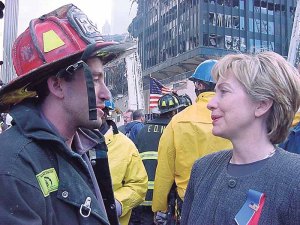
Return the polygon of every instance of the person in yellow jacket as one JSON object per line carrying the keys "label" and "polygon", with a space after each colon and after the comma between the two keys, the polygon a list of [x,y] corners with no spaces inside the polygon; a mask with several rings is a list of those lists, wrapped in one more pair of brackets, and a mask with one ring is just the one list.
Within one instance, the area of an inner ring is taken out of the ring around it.
{"label": "person in yellow jacket", "polygon": [[206,60],[197,67],[194,73],[189,79],[193,81],[195,85],[195,90],[197,97],[196,102],[173,117],[168,125],[164,130],[159,142],[158,153],[158,163],[155,176],[152,209],[156,214],[156,224],[163,224],[167,218],[168,204],[168,194],[175,185],[179,199],[177,199],[177,210],[180,210],[180,204],[184,198],[185,193],[190,176],[192,166],[196,159],[217,151],[232,148],[231,141],[217,137],[212,134],[212,127],[211,112],[207,108],[207,103],[214,95],[214,83],[211,76],[211,70],[216,62],[215,60]]}
{"label": "person in yellow jacket", "polygon": [[295,127],[300,121],[300,112],[299,109],[296,113],[292,123],[292,127]]}
{"label": "person in yellow jacket", "polygon": [[132,209],[144,201],[148,187],[148,176],[141,158],[135,144],[126,136],[123,133],[119,132],[114,122],[110,120],[105,120],[99,131],[104,135],[106,144],[108,148],[108,159],[112,182],[118,217],[121,225],[128,225]]}

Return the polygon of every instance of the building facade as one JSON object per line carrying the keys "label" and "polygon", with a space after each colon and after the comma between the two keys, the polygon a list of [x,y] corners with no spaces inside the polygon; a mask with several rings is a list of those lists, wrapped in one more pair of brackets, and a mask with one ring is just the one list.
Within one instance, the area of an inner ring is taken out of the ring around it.
{"label": "building facade", "polygon": [[138,8],[137,15],[129,26],[129,31],[132,36],[138,39],[138,52],[140,56],[144,81],[144,89],[148,88],[149,74],[166,84],[177,84],[191,75],[193,71],[199,63],[208,58],[217,58],[223,55],[233,52],[251,53],[266,50],[271,50],[287,57],[295,9],[297,0],[137,0],[138,4]]}
{"label": "building facade", "polygon": [[17,36],[18,19],[19,5],[19,0],[14,0],[16,1],[5,1],[4,23],[3,40],[3,64],[1,68],[1,78],[4,83],[7,83],[13,79],[16,78],[16,73],[13,66],[12,59],[12,50],[13,44]]}

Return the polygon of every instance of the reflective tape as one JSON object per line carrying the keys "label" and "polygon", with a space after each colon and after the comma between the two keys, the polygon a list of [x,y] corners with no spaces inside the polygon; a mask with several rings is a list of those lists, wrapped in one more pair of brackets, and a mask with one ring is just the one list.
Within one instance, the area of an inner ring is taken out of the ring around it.
{"label": "reflective tape", "polygon": [[154,188],[154,181],[148,181],[148,189],[153,190]]}
{"label": "reflective tape", "polygon": [[152,201],[143,201],[145,202],[141,203],[141,205],[146,206],[152,206]]}
{"label": "reflective tape", "polygon": [[158,154],[158,152],[156,151],[146,151],[148,152],[144,152],[140,153],[141,158],[143,159],[141,160],[157,160]]}

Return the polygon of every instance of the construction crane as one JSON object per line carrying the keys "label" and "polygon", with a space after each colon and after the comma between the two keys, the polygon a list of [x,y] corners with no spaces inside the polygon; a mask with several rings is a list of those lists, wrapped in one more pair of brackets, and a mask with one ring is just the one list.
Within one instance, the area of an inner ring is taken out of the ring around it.
{"label": "construction crane", "polygon": [[300,57],[300,45],[299,47],[300,41],[300,0],[298,0],[294,16],[294,20],[293,24],[292,33],[290,41],[290,43],[288,55],[288,61],[294,65],[294,66],[298,66]]}

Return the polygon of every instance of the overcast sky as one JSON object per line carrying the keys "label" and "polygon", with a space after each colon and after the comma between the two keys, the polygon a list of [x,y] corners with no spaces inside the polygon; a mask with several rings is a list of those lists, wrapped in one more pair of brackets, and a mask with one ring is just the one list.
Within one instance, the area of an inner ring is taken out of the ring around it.
{"label": "overcast sky", "polygon": [[[21,33],[27,28],[29,23],[32,18],[36,18],[57,8],[63,5],[67,4],[72,3],[85,12],[92,21],[97,24],[98,28],[101,29],[106,19],[110,24],[111,20],[111,16],[112,0],[19,0],[19,17],[18,32]],[[123,1],[126,2],[126,0]]]}
{"label": "overcast sky", "polygon": [[19,34],[27,28],[29,23],[31,19],[36,18],[57,8],[63,5],[72,3],[85,12],[92,21],[97,24],[100,31],[106,20],[112,27],[112,33],[123,33],[127,31],[127,28],[133,18],[135,17],[137,5],[135,3],[131,9],[131,0],[19,0],[19,5],[18,32]]}

